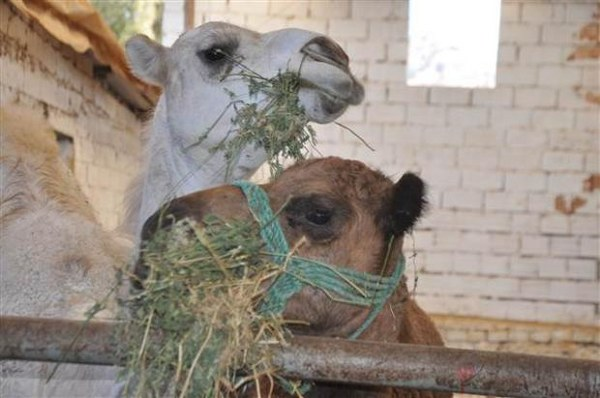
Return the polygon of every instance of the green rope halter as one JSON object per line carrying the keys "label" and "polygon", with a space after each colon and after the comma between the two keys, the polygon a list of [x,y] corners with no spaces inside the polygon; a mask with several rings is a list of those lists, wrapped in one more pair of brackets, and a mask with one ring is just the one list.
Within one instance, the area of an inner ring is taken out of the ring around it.
{"label": "green rope halter", "polygon": [[338,267],[302,257],[294,256],[290,249],[277,218],[270,207],[268,196],[258,185],[245,181],[239,181],[232,184],[241,189],[246,197],[251,212],[261,227],[261,236],[265,242],[269,251],[277,263],[284,267],[284,272],[280,274],[269,288],[259,310],[264,313],[281,314],[292,296],[306,286],[317,287],[333,300],[364,307],[371,307],[371,311],[361,326],[350,335],[349,339],[356,339],[370,326],[398,285],[405,268],[405,258],[401,256],[392,275],[388,277],[361,272],[343,267]]}

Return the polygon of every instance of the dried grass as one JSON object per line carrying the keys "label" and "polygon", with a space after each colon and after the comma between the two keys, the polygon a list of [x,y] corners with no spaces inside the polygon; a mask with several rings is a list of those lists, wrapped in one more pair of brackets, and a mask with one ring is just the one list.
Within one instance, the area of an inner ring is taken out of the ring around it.
{"label": "dried grass", "polygon": [[275,372],[263,347],[268,343],[286,341],[281,317],[260,314],[254,309],[264,293],[265,281],[278,275],[283,269],[272,262],[268,254],[263,251],[263,244],[256,223],[243,221],[227,222],[211,216],[203,226],[188,220],[178,221],[171,229],[158,232],[143,250],[143,258],[149,273],[143,284],[144,289],[131,299],[132,318],[123,332],[127,372],[136,376],[128,382],[127,394],[138,397],[173,395],[179,397],[224,397],[234,395],[246,388],[254,388],[249,383],[263,376],[274,378]]}

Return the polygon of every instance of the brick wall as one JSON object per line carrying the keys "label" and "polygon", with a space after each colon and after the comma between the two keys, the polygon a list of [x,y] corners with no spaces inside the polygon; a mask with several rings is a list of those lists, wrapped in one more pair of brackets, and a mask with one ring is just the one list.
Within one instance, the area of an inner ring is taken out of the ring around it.
{"label": "brick wall", "polygon": [[436,315],[434,320],[443,333],[447,345],[457,348],[473,349],[491,351],[516,352],[537,355],[542,355],[597,360],[600,356],[600,335],[597,328],[592,326],[570,325],[559,323],[542,323],[522,321],[512,321],[492,320],[485,318]]}
{"label": "brick wall", "polygon": [[408,1],[362,1],[338,0],[329,2],[321,1],[270,2],[226,1],[196,2],[196,24],[218,19],[263,31],[291,26],[320,31],[339,41],[350,55],[352,69],[366,85],[366,103],[349,110],[340,121],[367,139],[377,151],[372,153],[353,136],[339,128],[328,126],[319,127],[319,153],[359,159],[397,178],[406,170],[418,171],[430,185],[431,210],[408,244],[417,248],[418,300],[429,312],[505,319],[597,325],[599,300],[598,193],[585,184],[598,174],[598,100],[598,58],[567,60],[578,47],[598,44],[579,38],[580,31],[595,20],[596,1],[504,1],[502,9],[497,81],[496,89],[467,89],[410,87],[406,85]]}
{"label": "brick wall", "polygon": [[112,229],[119,225],[123,211],[122,203],[126,187],[139,166],[141,120],[113,96],[94,78],[90,61],[55,40],[36,25],[26,20],[5,2],[0,2],[0,54],[1,58],[0,77],[0,104],[19,102],[45,115],[54,129],[73,138],[75,150],[75,176],[97,213],[99,220],[107,227]]}

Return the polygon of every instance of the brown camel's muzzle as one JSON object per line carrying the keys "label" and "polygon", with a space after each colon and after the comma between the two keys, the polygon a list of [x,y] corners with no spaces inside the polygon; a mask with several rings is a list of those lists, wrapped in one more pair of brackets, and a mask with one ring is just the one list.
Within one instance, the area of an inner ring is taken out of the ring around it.
{"label": "brown camel's muzzle", "polygon": [[[226,185],[211,189],[197,192],[172,200],[151,216],[144,224],[141,234],[141,242],[148,241],[160,229],[168,228],[176,222],[187,217],[201,223],[205,217],[210,214],[218,215],[225,220],[251,218],[252,216],[246,204],[244,195],[237,187]],[[142,288],[141,283],[147,276],[148,269],[143,263],[143,252],[135,265],[133,272],[134,278],[132,282],[135,288]]]}

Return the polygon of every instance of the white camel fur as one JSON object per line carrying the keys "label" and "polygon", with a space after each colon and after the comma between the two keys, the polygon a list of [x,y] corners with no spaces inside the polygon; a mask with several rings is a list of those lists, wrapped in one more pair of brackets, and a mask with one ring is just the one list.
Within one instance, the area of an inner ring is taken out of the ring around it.
{"label": "white camel fur", "polygon": [[[137,236],[144,222],[167,200],[237,179],[250,177],[266,159],[266,152],[260,148],[247,147],[242,152],[238,162],[228,174],[224,152],[211,153],[211,148],[228,138],[235,110],[231,98],[259,104],[265,95],[249,96],[247,82],[239,74],[249,70],[268,79],[286,71],[299,72],[301,81],[299,100],[310,120],[320,123],[328,123],[340,116],[350,104],[360,104],[364,95],[363,88],[350,73],[347,56],[335,42],[317,33],[296,29],[287,29],[261,34],[225,23],[210,22],[185,33],[169,49],[141,35],[132,37],[126,44],[127,56],[133,72],[143,80],[161,86],[163,90],[147,132],[144,164],[141,173],[131,188],[128,201],[127,230]],[[209,136],[198,145],[198,139],[208,131]]]}

